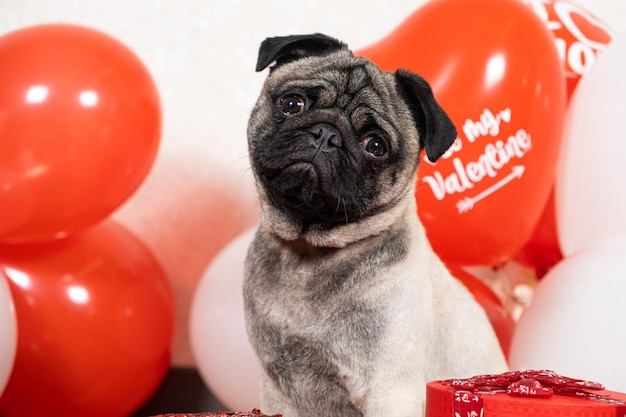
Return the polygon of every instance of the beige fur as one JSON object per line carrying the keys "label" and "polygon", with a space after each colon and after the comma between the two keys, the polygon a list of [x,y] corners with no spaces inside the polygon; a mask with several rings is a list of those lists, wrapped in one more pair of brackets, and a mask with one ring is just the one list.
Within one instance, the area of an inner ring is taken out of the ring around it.
{"label": "beige fur", "polygon": [[[398,84],[396,79],[412,75],[385,73],[364,59],[352,57],[342,46],[316,34],[312,41],[318,49],[328,47],[332,51],[279,65],[269,76],[250,121],[249,136],[251,158],[262,206],[261,224],[250,247],[246,263],[244,295],[248,333],[262,365],[262,411],[282,414],[286,417],[383,417],[411,417],[423,415],[426,382],[506,371],[506,363],[486,314],[463,285],[453,278],[431,248],[416,212],[414,193],[415,173],[422,142],[437,147],[420,136],[406,101],[397,90],[412,80]],[[351,196],[357,207],[345,206],[347,222],[341,216],[316,219],[315,206],[303,197],[302,206],[282,206],[280,194],[271,188],[295,180],[281,171],[289,170],[307,177],[299,187],[313,190],[286,189],[290,194],[309,196],[324,211],[336,176],[350,176],[352,169],[365,184],[358,187],[345,179],[337,192],[340,197]],[[319,80],[333,80],[302,116],[276,117],[276,97],[290,82],[298,92],[302,85],[314,85]],[[265,152],[267,146],[293,143],[294,148],[309,140],[309,125],[330,123],[343,138],[340,146],[311,149],[311,156],[292,166],[293,152],[288,146]],[[364,120],[375,120],[375,131],[388,142],[389,158],[363,157],[359,143],[370,133],[359,125]],[[289,38],[282,49],[262,47],[260,56],[268,62],[296,49],[299,54],[308,44]],[[450,121],[439,113],[433,98],[424,93],[433,109],[432,119],[446,128]],[[319,104],[326,94],[344,105],[337,107]],[[442,134],[447,142],[454,139],[454,132]],[[362,186],[370,190],[367,196],[360,195]],[[264,171],[264,164],[272,165],[272,170]],[[337,85],[345,87],[346,91],[336,91]]]}

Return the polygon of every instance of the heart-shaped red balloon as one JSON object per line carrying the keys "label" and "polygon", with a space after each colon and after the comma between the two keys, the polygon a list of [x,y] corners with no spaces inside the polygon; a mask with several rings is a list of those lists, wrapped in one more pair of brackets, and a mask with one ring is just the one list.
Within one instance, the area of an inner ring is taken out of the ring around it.
{"label": "heart-shaped red balloon", "polygon": [[422,6],[389,35],[374,45],[359,52],[387,70],[406,68],[421,74],[431,85],[437,99],[456,125],[459,133],[455,145],[434,165],[424,155],[418,173],[416,196],[419,216],[424,224],[434,249],[444,261],[461,265],[491,265],[506,261],[527,241],[545,206],[555,174],[555,167],[560,145],[566,97],[563,70],[553,39],[544,24],[526,5],[516,0],[434,0]]}
{"label": "heart-shaped red balloon", "polygon": [[564,64],[567,81],[567,92],[570,97],[580,79],[595,62],[597,54],[603,51],[614,36],[613,31],[602,21],[582,7],[567,0],[524,0],[552,33],[560,56]]}

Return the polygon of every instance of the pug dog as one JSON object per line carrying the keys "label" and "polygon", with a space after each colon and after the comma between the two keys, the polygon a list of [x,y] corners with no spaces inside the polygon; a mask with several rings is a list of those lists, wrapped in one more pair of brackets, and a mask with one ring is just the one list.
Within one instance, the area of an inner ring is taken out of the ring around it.
{"label": "pug dog", "polygon": [[256,71],[271,67],[248,124],[248,141],[250,162],[261,204],[261,219],[245,260],[244,303],[247,331],[261,367],[261,408],[270,414],[281,413],[286,417],[403,417],[423,415],[427,381],[507,371],[505,359],[485,313],[465,287],[453,277],[433,251],[417,215],[415,197],[416,171],[422,150],[432,162],[441,157],[457,137],[455,126],[435,100],[428,82],[411,71],[384,72],[366,58],[354,56],[344,43],[322,34],[267,38],[260,46]]}

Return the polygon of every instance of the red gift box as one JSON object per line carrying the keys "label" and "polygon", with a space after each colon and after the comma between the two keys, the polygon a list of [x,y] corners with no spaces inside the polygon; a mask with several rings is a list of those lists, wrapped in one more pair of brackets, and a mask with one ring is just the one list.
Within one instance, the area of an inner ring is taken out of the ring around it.
{"label": "red gift box", "polygon": [[282,417],[279,413],[271,416],[263,414],[259,409],[255,408],[250,412],[244,412],[222,411],[218,412],[196,413],[172,413],[156,415],[151,417]]}
{"label": "red gift box", "polygon": [[431,382],[427,384],[426,417],[532,417],[536,416],[553,417],[626,417],[626,394],[607,390],[599,383],[561,376],[551,371],[515,371],[497,375],[483,375],[465,379],[457,379]]}

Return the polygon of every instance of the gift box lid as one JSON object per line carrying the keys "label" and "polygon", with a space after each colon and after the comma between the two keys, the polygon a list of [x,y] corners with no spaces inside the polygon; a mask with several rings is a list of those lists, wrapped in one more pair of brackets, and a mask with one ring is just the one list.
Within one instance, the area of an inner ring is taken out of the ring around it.
{"label": "gift box lid", "polygon": [[256,408],[249,412],[220,411],[218,412],[194,413],[175,413],[161,414],[152,417],[283,417],[279,414],[273,415],[271,416],[263,414],[260,410]]}
{"label": "gift box lid", "polygon": [[626,417],[626,394],[607,390],[599,383],[561,376],[551,371],[517,371],[496,375],[483,375],[465,379],[435,381],[427,383],[426,417],[532,417],[536,416],[549,417]]}

